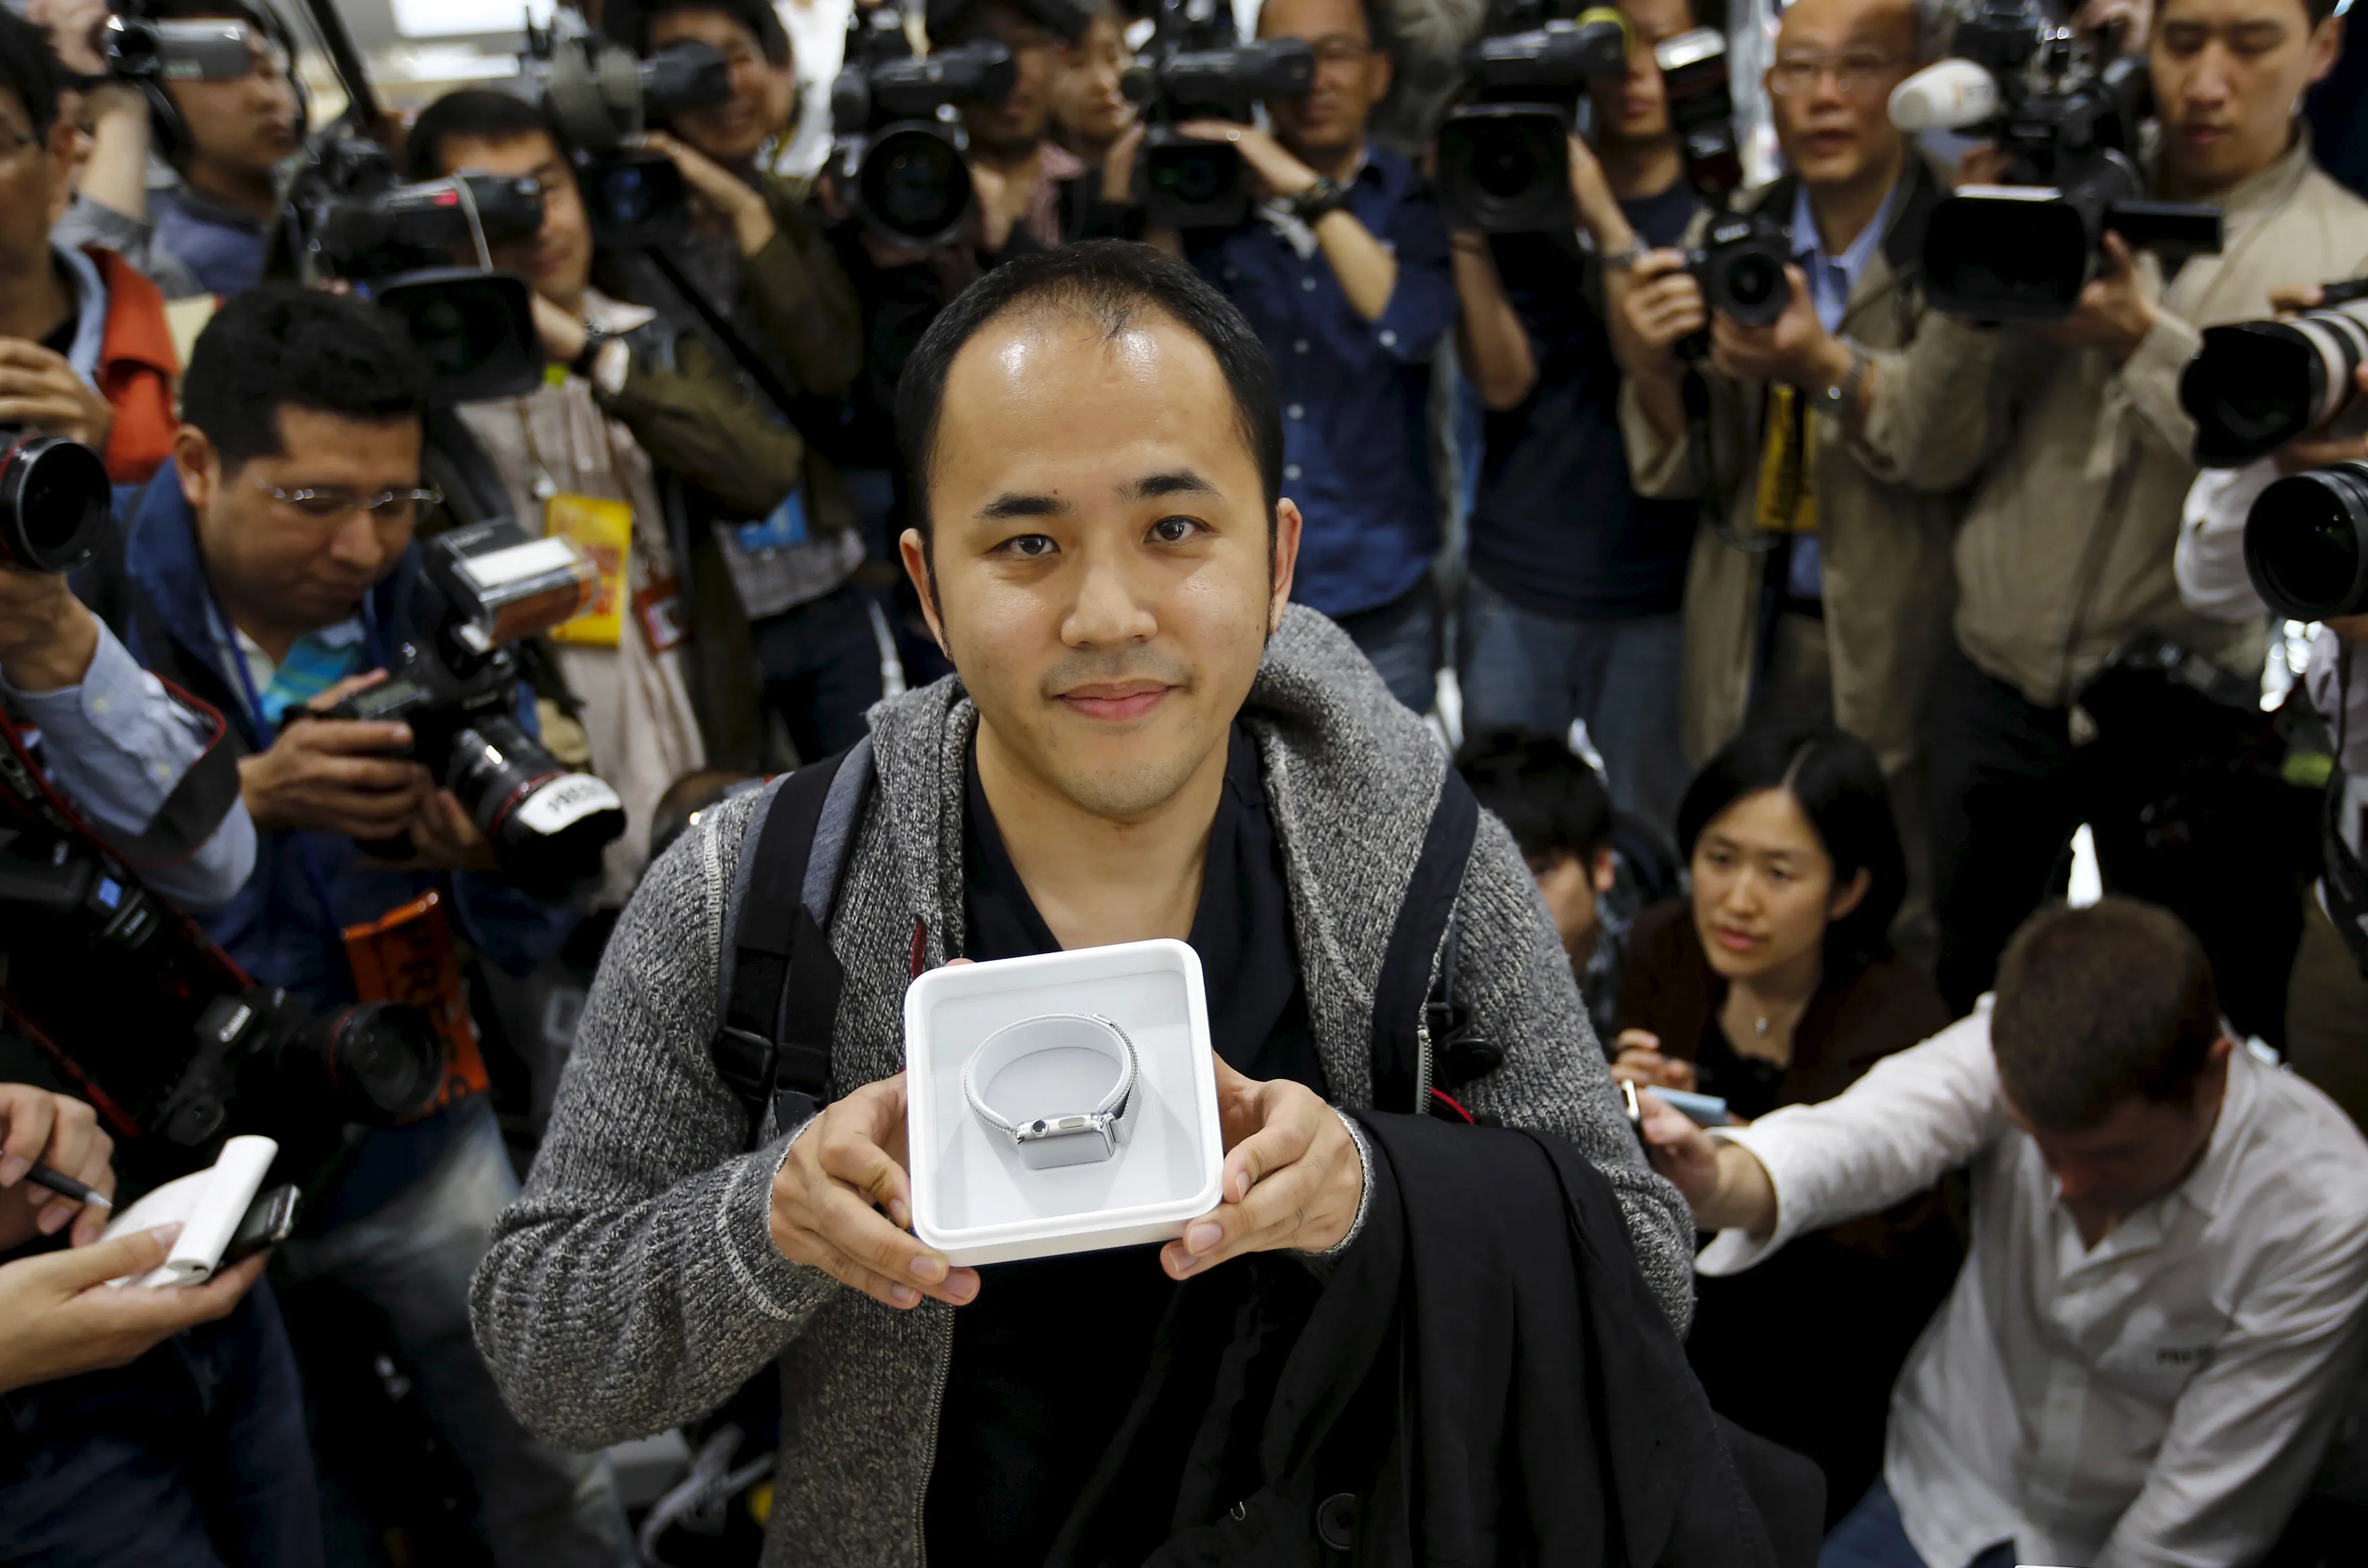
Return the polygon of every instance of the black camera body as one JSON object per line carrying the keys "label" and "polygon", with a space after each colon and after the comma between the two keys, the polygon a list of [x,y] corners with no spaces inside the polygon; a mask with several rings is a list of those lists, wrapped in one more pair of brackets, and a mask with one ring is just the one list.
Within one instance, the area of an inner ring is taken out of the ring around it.
{"label": "black camera body", "polygon": [[[560,899],[598,879],[605,849],[626,827],[621,800],[607,783],[559,763],[517,720],[519,672],[511,643],[571,619],[589,604],[598,581],[589,561],[567,540],[532,535],[512,520],[501,519],[440,534],[427,544],[428,591],[441,604],[441,624],[427,642],[405,644],[383,680],[324,710],[291,710],[290,723],[323,719],[404,722],[413,733],[412,756],[457,798],[492,846],[505,874],[534,896]],[[401,839],[369,846],[386,859],[409,858],[413,846]]]}
{"label": "black camera body", "polygon": [[424,1012],[381,1003],[319,1012],[277,987],[256,983],[187,918],[165,904],[59,807],[16,749],[0,745],[0,1006],[11,1027],[32,1040],[106,1120],[118,1142],[117,1168],[128,1180],[146,1184],[206,1165],[227,1136],[254,1131],[279,1141],[286,1169],[311,1169],[336,1154],[347,1123],[388,1124],[426,1114],[444,1086],[447,1051]]}
{"label": "black camera body", "polygon": [[[519,275],[492,271],[489,245],[529,238],[541,227],[541,199],[532,179],[470,174],[422,183],[400,182],[383,149],[358,137],[330,137],[316,143],[288,191],[282,237],[310,275],[347,280],[358,294],[404,317],[409,335],[429,360],[439,402],[529,395],[543,381],[544,353],[533,322],[530,284]],[[454,266],[453,256],[474,249],[479,267]]]}
{"label": "black camera body", "polygon": [[100,51],[111,76],[128,82],[224,81],[243,79],[253,68],[247,24],[236,19],[158,20],[134,15],[115,15],[109,17],[99,34]]}
{"label": "black camera body", "polygon": [[[1962,187],[1935,207],[1921,251],[1924,290],[1935,308],[1952,315],[1985,321],[2053,321],[2069,314],[2100,262],[2103,233],[2111,229],[2133,246],[2180,255],[2218,252],[2223,239],[2219,209],[2149,199],[2135,159],[2138,129],[2149,107],[2150,83],[2142,62],[2122,56],[2100,63],[2091,47],[2021,0],[1992,0],[1959,25],[1953,57],[1905,82],[1893,97],[1893,119],[1907,131],[1941,127],[1992,140],[2009,159],[2009,184]],[[1992,91],[1966,99],[1975,118],[1905,117],[1902,101],[1916,99],[1924,77],[1963,70],[1968,62],[1991,77]]]}
{"label": "black camera body", "polygon": [[578,14],[563,6],[545,28],[528,21],[520,68],[571,153],[595,243],[603,249],[644,249],[677,237],[688,210],[688,188],[672,159],[640,145],[643,133],[687,111],[728,101],[732,93],[729,64],[712,46],[689,40],[668,45],[638,61],[625,48],[594,35]]}
{"label": "black camera body", "polygon": [[1791,287],[1784,272],[1793,256],[1793,240],[1786,223],[1763,209],[1725,211],[1713,216],[1700,244],[1688,253],[1688,267],[1702,290],[1706,307],[1747,326],[1766,327],[1780,318],[1791,301]]}
{"label": "black camera body", "polygon": [[1463,99],[1447,112],[1438,136],[1438,198],[1452,224],[1498,233],[1567,230],[1577,217],[1570,187],[1568,140],[1577,126],[1578,99],[1588,80],[1624,74],[1632,33],[1622,14],[1606,6],[1581,9],[1575,0],[1493,0],[1480,35],[1463,53],[1467,86]]}
{"label": "black camera body", "polygon": [[72,571],[90,560],[109,520],[112,497],[110,480],[100,456],[79,443],[0,422],[0,565],[49,574]]}
{"label": "black camera body", "polygon": [[1136,191],[1151,226],[1172,229],[1232,227],[1247,220],[1253,204],[1251,184],[1236,146],[1183,136],[1177,128],[1184,122],[1204,119],[1249,123],[1262,99],[1305,96],[1314,83],[1315,61],[1310,46],[1299,40],[1240,40],[1229,9],[1204,0],[1162,0],[1148,47],[1121,80],[1124,96],[1142,106],[1145,129],[1135,174]]}
{"label": "black camera body", "polygon": [[969,142],[958,111],[962,103],[1001,101],[1014,89],[1017,68],[1004,45],[985,40],[916,56],[896,6],[855,6],[848,24],[844,67],[833,84],[831,100],[835,141],[831,163],[840,191],[860,221],[893,244],[934,248],[954,239],[972,211],[973,194],[965,157]]}
{"label": "black camera body", "polygon": [[[1761,207],[1744,210],[1731,204],[1744,179],[1736,131],[1726,41],[1715,28],[1702,28],[1662,40],[1656,48],[1672,132],[1678,138],[1688,184],[1702,199],[1719,205],[1699,244],[1688,253],[1688,267],[1702,290],[1706,307],[1747,326],[1772,325],[1790,303],[1791,290],[1785,271],[1793,253],[1788,213],[1773,213]],[[1710,351],[1706,332],[1679,345],[1681,356],[1700,359]]]}

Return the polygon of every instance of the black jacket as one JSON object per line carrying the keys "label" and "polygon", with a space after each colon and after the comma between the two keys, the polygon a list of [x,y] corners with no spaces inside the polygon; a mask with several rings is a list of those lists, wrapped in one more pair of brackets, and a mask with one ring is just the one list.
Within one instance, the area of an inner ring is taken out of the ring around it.
{"label": "black jacket", "polygon": [[1325,1286],[1292,1259],[1247,1258],[1185,1287],[1162,1327],[1151,1371],[1103,1468],[1080,1502],[1052,1557],[1067,1564],[1549,1563],[1584,1568],[1736,1568],[1815,1562],[1824,1492],[1815,1467],[1714,1417],[1664,1312],[1636,1267],[1610,1186],[1572,1147],[1544,1135],[1360,1111],[1376,1150],[1365,1230]]}

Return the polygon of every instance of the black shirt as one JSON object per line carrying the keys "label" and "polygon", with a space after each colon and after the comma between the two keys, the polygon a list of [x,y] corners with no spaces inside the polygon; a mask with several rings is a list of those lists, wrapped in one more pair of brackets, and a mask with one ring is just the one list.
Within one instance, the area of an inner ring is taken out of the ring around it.
{"label": "black shirt", "polygon": [[[978,1298],[956,1312],[951,1366],[939,1414],[938,1449],[925,1500],[925,1539],[943,1560],[1041,1562],[1114,1435],[1148,1362],[1154,1335],[1178,1285],[1160,1269],[1156,1247],[1140,1246],[984,1267]],[[1324,1094],[1291,927],[1287,890],[1254,744],[1236,724],[1204,862],[1204,879],[1190,939],[1202,964],[1214,1050],[1233,1066],[1255,1079],[1291,1078]],[[982,961],[1059,950],[1006,852],[979,781],[974,751],[967,770],[964,856],[967,956]]]}
{"label": "black shirt", "polygon": [[[1486,415],[1483,460],[1470,531],[1470,565],[1485,584],[1521,609],[1563,619],[1623,619],[1678,610],[1699,502],[1647,500],[1634,495],[1616,409],[1621,380],[1597,302],[1586,296],[1586,258],[1574,235],[1565,232],[1492,235],[1490,244],[1508,299],[1530,337],[1538,381],[1517,407]],[[1659,195],[1621,204],[1634,227],[1651,246],[1676,245],[1698,207],[1694,194],[1681,182]]]}

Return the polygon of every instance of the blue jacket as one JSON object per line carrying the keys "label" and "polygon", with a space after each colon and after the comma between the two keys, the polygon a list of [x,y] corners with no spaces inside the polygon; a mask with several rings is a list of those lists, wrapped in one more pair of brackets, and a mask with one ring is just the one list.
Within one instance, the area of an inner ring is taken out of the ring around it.
{"label": "blue jacket", "polygon": [[[325,833],[279,830],[259,833],[255,873],[235,897],[202,920],[207,930],[251,975],[324,1006],[351,1002],[355,994],[341,933],[345,926],[372,919],[445,884],[462,935],[490,963],[522,973],[555,954],[581,915],[576,907],[536,902],[498,877],[373,869],[351,839]],[[119,560],[94,569],[114,580],[88,594],[140,663],[218,707],[232,722],[245,751],[264,750],[272,741],[222,665],[192,515],[180,491],[176,467],[169,462],[132,498]],[[433,630],[417,624],[423,566],[416,544],[370,595],[363,610],[370,660],[382,667],[403,642]],[[522,718],[532,725],[532,700],[521,691]]]}

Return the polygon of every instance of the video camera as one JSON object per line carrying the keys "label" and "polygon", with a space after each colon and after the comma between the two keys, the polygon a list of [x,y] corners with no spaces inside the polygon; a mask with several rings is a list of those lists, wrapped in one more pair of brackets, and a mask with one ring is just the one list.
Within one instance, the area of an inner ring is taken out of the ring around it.
{"label": "video camera", "polygon": [[110,515],[112,494],[109,477],[100,458],[87,447],[61,437],[27,431],[19,426],[0,423],[0,563],[27,571],[51,574],[72,571],[89,560]]}
{"label": "video camera", "polygon": [[1908,133],[1940,128],[1993,141],[2010,158],[2008,185],[1963,187],[1936,205],[1921,251],[1925,290],[1934,307],[1952,315],[1988,321],[2052,321],[2069,314],[2099,261],[2103,233],[2112,230],[2133,246],[2185,255],[2218,252],[2223,222],[2216,208],[2148,199],[2135,157],[2139,126],[2150,106],[2150,83],[2142,62],[2119,54],[2100,63],[2094,47],[2038,12],[2032,0],[1984,0],[1956,28],[1953,56],[1915,74],[1895,90],[1888,108],[1894,125]]}
{"label": "video camera", "polygon": [[2205,327],[2199,352],[2182,373],[2180,401],[2197,426],[2194,457],[2200,467],[2234,468],[2255,460],[2313,431],[2337,436],[2368,434],[2368,405],[2357,405],[2355,372],[2368,358],[2368,278],[2325,285],[2320,306],[2287,321],[2265,320]]}
{"label": "video camera", "polygon": [[235,19],[155,20],[134,15],[109,16],[99,33],[99,50],[110,75],[128,82],[202,81],[240,80],[250,74],[254,65],[247,23]]}
{"label": "video camera", "polygon": [[[431,364],[438,400],[455,402],[529,394],[543,381],[544,355],[533,321],[530,285],[520,276],[491,270],[490,244],[530,238],[541,226],[541,191],[530,178],[468,174],[414,185],[400,182],[383,149],[359,137],[333,136],[315,143],[288,192],[283,221],[285,240],[311,275],[347,280],[358,294],[396,312]],[[477,267],[454,266],[452,256],[474,250]]]}
{"label": "video camera", "polygon": [[900,6],[884,4],[855,6],[849,19],[843,68],[834,83],[830,97],[835,138],[832,160],[839,188],[860,221],[891,244],[926,248],[944,244],[959,233],[971,210],[973,193],[965,158],[969,142],[956,107],[966,102],[999,102],[1013,91],[1017,70],[1006,46],[984,40],[916,57]]}
{"label": "video camera", "polygon": [[687,187],[673,160],[638,144],[644,131],[687,111],[724,102],[731,97],[730,67],[722,54],[708,44],[687,40],[661,48],[639,62],[622,46],[594,35],[577,12],[555,9],[549,28],[526,23],[527,51],[520,57],[520,74],[533,85],[553,126],[575,153],[575,165],[595,244],[606,249],[643,249],[673,236],[676,217],[686,210]]}
{"label": "video camera", "polygon": [[108,1122],[119,1143],[118,1168],[135,1182],[161,1179],[208,1165],[224,1137],[251,1131],[279,1139],[292,1167],[315,1166],[337,1152],[344,1124],[393,1124],[427,1113],[443,1086],[447,1050],[423,1011],[393,1004],[359,1005],[324,1013],[249,977],[188,920],[160,901],[48,796],[29,765],[13,747],[0,746],[0,1014],[44,1051]]}
{"label": "video camera", "polygon": [[1301,40],[1240,40],[1230,8],[1212,0],[1160,0],[1148,46],[1121,79],[1124,97],[1142,107],[1145,131],[1138,158],[1136,186],[1148,223],[1163,229],[1233,227],[1247,220],[1252,205],[1250,182],[1235,145],[1186,137],[1176,128],[1196,119],[1250,123],[1262,98],[1303,97],[1313,87],[1315,61],[1311,48]]}
{"label": "video camera", "polygon": [[1605,6],[1580,10],[1577,0],[1492,0],[1480,36],[1463,52],[1469,98],[1448,111],[1438,136],[1438,194],[1452,223],[1490,232],[1567,230],[1577,219],[1570,184],[1568,140],[1576,129],[1578,97],[1588,79],[1624,74],[1633,34],[1623,15]]}
{"label": "video camera", "polygon": [[[412,756],[457,798],[491,844],[505,874],[533,896],[561,899],[598,877],[604,850],[626,827],[621,801],[607,783],[559,763],[518,721],[514,713],[519,673],[510,643],[571,619],[591,603],[598,584],[595,568],[580,549],[564,538],[537,536],[507,518],[441,533],[425,545],[427,586],[444,611],[438,630],[426,643],[405,645],[385,678],[324,710],[291,710],[290,724],[321,719],[404,722],[413,733]],[[406,839],[367,846],[387,859],[408,859],[414,851]]]}

